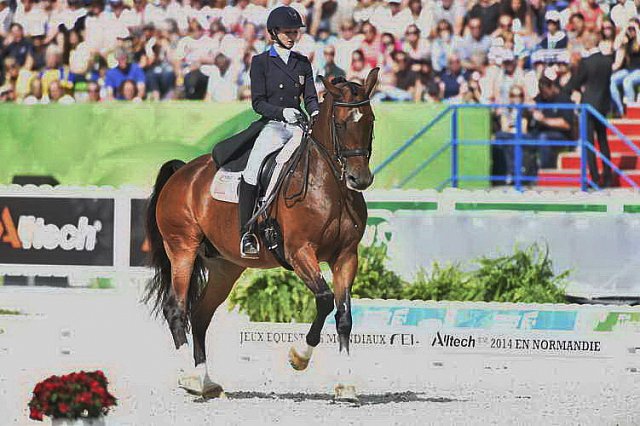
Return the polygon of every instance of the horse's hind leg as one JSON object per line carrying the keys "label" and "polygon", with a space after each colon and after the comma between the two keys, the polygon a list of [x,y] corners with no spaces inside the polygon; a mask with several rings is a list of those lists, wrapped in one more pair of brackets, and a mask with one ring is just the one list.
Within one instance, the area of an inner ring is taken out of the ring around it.
{"label": "horse's hind leg", "polygon": [[309,246],[303,246],[292,258],[292,265],[296,273],[314,294],[316,302],[316,316],[306,337],[306,345],[301,348],[291,347],[289,354],[289,360],[293,368],[297,370],[304,370],[308,365],[313,349],[319,344],[321,332],[326,318],[333,310],[334,306],[334,297],[333,293],[327,284],[321,273],[317,257],[314,250]]}
{"label": "horse's hind leg", "polygon": [[171,264],[171,291],[163,307],[163,313],[169,325],[174,341],[176,349],[180,349],[183,345],[187,343],[186,331],[187,327],[187,300],[190,283],[199,242],[190,244],[185,240],[168,242],[165,240],[165,248]]}
{"label": "horse's hind leg", "polygon": [[206,260],[205,264],[209,272],[208,282],[191,314],[191,324],[192,328],[197,379],[201,389],[200,393],[205,397],[218,397],[222,392],[222,387],[212,381],[209,377],[206,365],[206,350],[205,341],[207,329],[216,310],[227,298],[234,284],[245,268],[220,258]]}

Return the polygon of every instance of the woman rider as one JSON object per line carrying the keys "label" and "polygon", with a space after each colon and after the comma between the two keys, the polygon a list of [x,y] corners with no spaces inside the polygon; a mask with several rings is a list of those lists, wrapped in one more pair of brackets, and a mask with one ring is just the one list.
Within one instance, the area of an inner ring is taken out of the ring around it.
{"label": "woman rider", "polygon": [[252,106],[255,111],[268,121],[255,141],[240,183],[239,194],[240,227],[241,235],[240,251],[243,258],[257,258],[259,253],[257,236],[246,226],[254,211],[258,174],[263,160],[271,153],[283,147],[286,143],[294,138],[298,140],[302,137],[302,130],[295,124],[304,118],[300,106],[300,96],[304,97],[305,108],[313,120],[319,112],[318,98],[313,79],[313,74],[310,62],[306,56],[291,50],[300,35],[300,28],[304,26],[301,17],[295,9],[287,6],[281,6],[273,10],[268,16],[267,29],[275,43],[266,52],[253,56],[250,71]]}

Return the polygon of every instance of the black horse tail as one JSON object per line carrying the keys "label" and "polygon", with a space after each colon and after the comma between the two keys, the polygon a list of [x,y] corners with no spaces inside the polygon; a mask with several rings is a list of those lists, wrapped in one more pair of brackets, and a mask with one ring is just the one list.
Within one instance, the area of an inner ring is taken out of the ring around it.
{"label": "black horse tail", "polygon": [[[146,230],[150,248],[149,264],[155,269],[154,277],[147,283],[143,300],[146,303],[152,302],[152,312],[157,314],[166,308],[174,308],[175,300],[171,294],[171,264],[164,247],[163,240],[158,227],[156,215],[157,202],[161,191],[171,176],[180,168],[186,164],[182,160],[171,160],[163,165],[160,170],[155,183],[153,192],[149,200],[146,217]],[[204,266],[198,256],[194,264],[186,304],[187,313],[189,313],[192,306],[199,296],[201,286],[204,280]]]}

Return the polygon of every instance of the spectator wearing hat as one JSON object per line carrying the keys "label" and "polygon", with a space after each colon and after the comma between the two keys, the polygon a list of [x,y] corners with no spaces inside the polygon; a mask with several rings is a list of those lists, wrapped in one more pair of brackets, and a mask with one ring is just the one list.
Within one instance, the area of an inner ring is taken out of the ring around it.
{"label": "spectator wearing hat", "polygon": [[560,12],[553,10],[549,10],[545,15],[545,19],[547,27],[547,31],[539,46],[542,49],[566,49],[568,46],[568,38],[565,32],[561,30],[561,23],[560,25],[561,17]]}
{"label": "spectator wearing hat", "polygon": [[135,82],[138,94],[142,98],[145,93],[145,77],[144,72],[138,64],[130,61],[129,53],[124,48],[117,48],[115,54],[117,65],[106,72],[105,85],[107,89],[107,99],[111,100],[117,97],[122,84],[126,80],[131,80]]}
{"label": "spectator wearing hat", "polygon": [[[545,141],[546,140],[571,140],[574,121],[574,114],[572,110],[562,109],[545,108],[540,110],[533,110],[530,125],[530,133],[534,139]],[[535,103],[554,104],[570,104],[571,100],[566,94],[562,94],[556,80],[558,78],[552,69],[546,69],[538,84],[539,93],[534,100]],[[563,147],[549,146],[542,145],[538,147],[539,163],[540,168],[557,168],[557,156]]]}
{"label": "spectator wearing hat", "polygon": [[516,58],[512,51],[508,49],[502,49],[499,53],[498,62],[500,66],[500,72],[497,76],[496,86],[497,92],[494,97],[498,103],[507,104],[509,103],[509,93],[512,87],[516,85],[520,86],[524,86],[524,75],[522,70],[518,67]]}
{"label": "spectator wearing hat", "polygon": [[615,73],[611,76],[610,91],[613,102],[616,108],[616,113],[620,116],[624,114],[623,99],[621,98],[620,87],[623,86],[624,100],[625,104],[635,102],[636,97],[635,86],[640,83],[640,25],[636,19],[632,20],[623,33],[620,34],[614,44],[615,48],[615,59],[612,68]]}
{"label": "spectator wearing hat", "polygon": [[492,0],[479,0],[471,9],[466,16],[468,20],[474,18],[480,18],[482,25],[482,33],[486,35],[490,35],[496,30],[499,16],[500,14],[500,4]]}
{"label": "spectator wearing hat", "polygon": [[[598,112],[604,116],[609,112],[611,103],[611,93],[609,89],[611,81],[613,58],[604,55],[598,50],[599,34],[595,32],[589,32],[583,37],[586,51],[575,75],[568,84],[568,88],[582,92],[581,102],[593,106]],[[588,113],[587,124],[587,138],[595,150],[595,135],[597,138],[600,152],[610,161],[611,157],[608,144],[606,126],[592,115]],[[610,165],[604,164],[603,168],[602,181],[598,171],[595,153],[588,148],[587,157],[591,178],[598,184],[604,187],[609,187],[612,183],[612,175]]]}

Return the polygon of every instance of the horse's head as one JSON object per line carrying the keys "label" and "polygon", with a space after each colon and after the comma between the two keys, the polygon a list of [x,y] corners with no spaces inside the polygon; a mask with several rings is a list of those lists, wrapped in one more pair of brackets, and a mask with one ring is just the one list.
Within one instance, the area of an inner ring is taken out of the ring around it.
{"label": "horse's head", "polygon": [[377,81],[379,68],[374,68],[367,76],[364,86],[353,82],[341,81],[332,82],[322,77],[321,78],[327,91],[323,104],[322,113],[329,121],[333,152],[337,160],[344,169],[346,183],[349,188],[356,190],[363,190],[369,187],[373,181],[373,175],[369,167],[369,159],[371,155],[374,122],[375,118],[369,101],[369,97]]}

